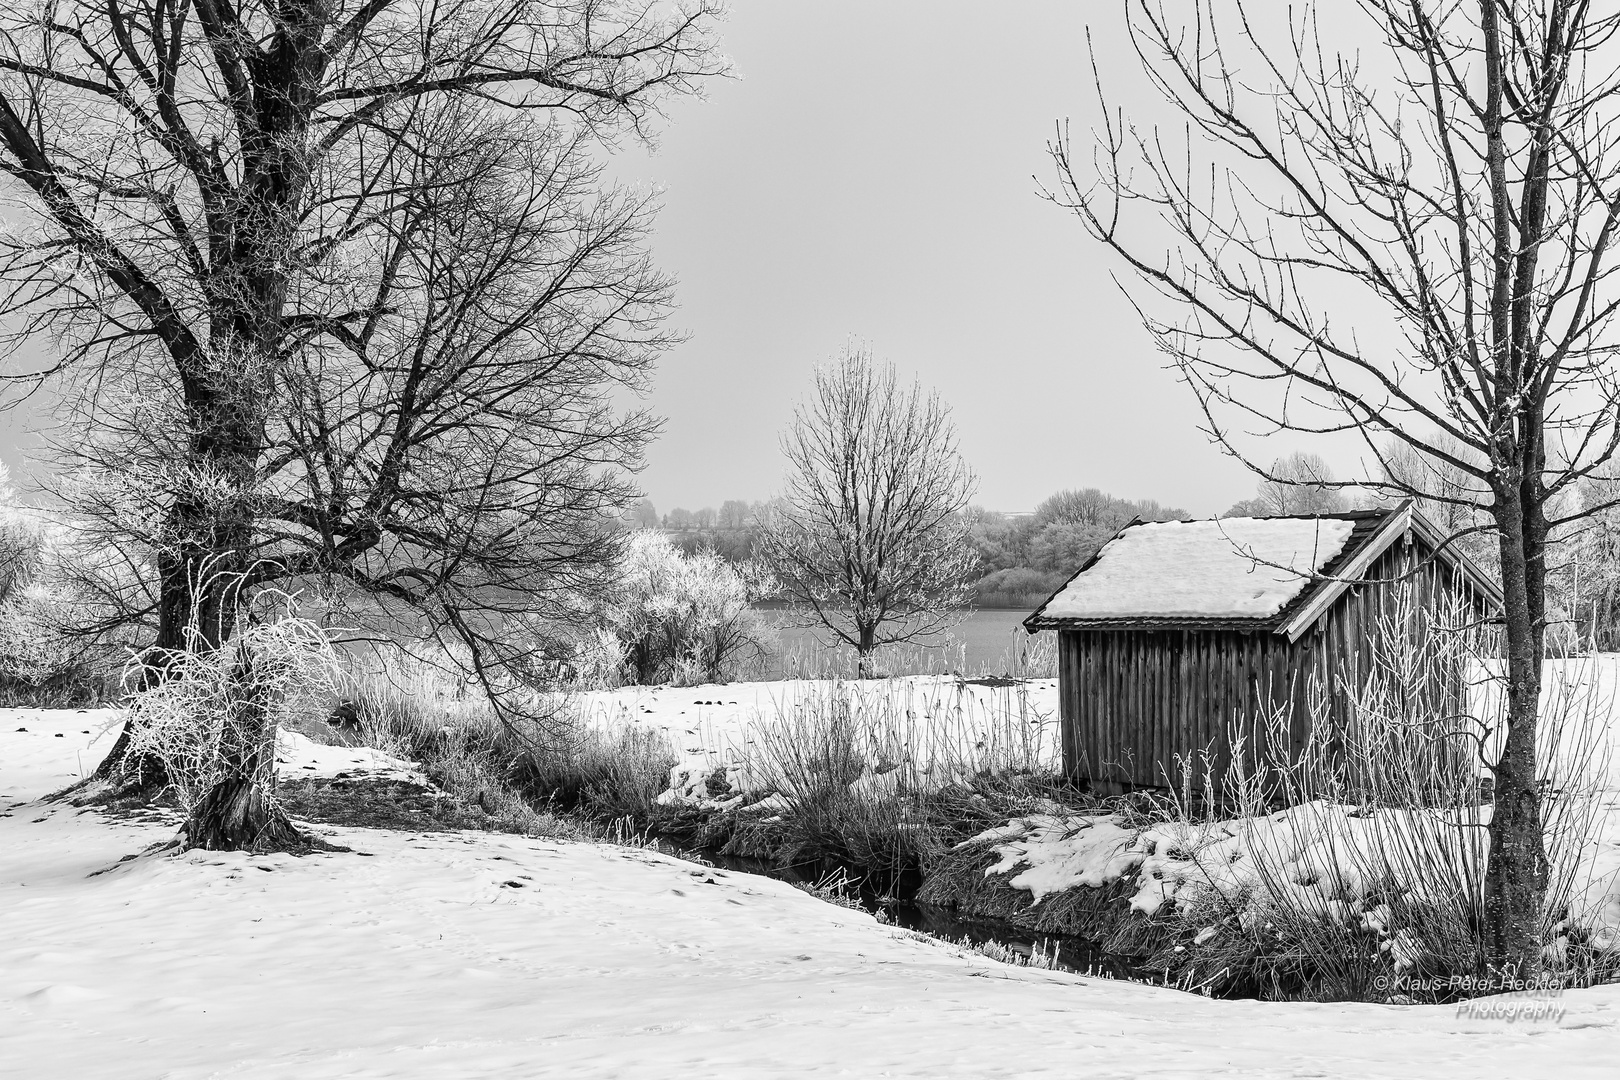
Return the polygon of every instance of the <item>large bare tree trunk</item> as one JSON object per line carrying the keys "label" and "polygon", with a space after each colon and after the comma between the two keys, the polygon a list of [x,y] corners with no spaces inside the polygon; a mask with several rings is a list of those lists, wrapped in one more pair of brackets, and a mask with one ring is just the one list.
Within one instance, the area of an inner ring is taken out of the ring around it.
{"label": "large bare tree trunk", "polygon": [[871,678],[873,669],[872,658],[876,648],[875,639],[877,629],[875,625],[861,625],[858,630],[858,644],[857,648],[858,658],[857,676],[862,679]]}
{"label": "large bare tree trunk", "polygon": [[231,671],[231,714],[225,727],[225,740],[220,749],[227,773],[205,796],[184,826],[185,847],[215,850],[304,850],[312,841],[293,825],[273,796],[274,784],[275,731],[263,689],[254,677],[254,657],[241,648]]}
{"label": "large bare tree trunk", "polygon": [[1534,964],[1539,950],[1548,873],[1537,772],[1537,735],[1544,654],[1546,521],[1540,498],[1525,499],[1522,488],[1505,487],[1499,492],[1495,517],[1500,532],[1507,673],[1506,729],[1500,754],[1493,768],[1493,811],[1489,828],[1490,848],[1484,888],[1483,946],[1487,963],[1523,969]]}

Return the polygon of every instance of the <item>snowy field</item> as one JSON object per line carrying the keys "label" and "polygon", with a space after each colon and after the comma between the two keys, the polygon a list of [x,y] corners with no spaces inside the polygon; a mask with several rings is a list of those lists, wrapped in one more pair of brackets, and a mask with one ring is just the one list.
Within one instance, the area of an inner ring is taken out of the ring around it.
{"label": "snowy field", "polygon": [[[1513,1019],[1514,1003],[1416,1007],[1219,1002],[1147,986],[1001,965],[820,902],[777,881],[705,869],[646,851],[478,834],[320,829],[354,853],[263,857],[199,852],[126,858],[173,835],[173,822],[128,820],[39,801],[97,760],[106,743],[93,736],[110,714],[2,710],[0,723],[0,1077],[171,1077],[581,1077],[960,1076],[1279,1077],[1610,1076],[1620,1040],[1620,986],[1569,992]],[[378,756],[287,741],[282,770],[307,776],[410,767]]]}
{"label": "snowy field", "polygon": [[1057,679],[1035,679],[1002,686],[944,676],[911,676],[891,679],[858,681],[793,680],[684,687],[629,687],[578,694],[577,705],[591,724],[607,732],[634,726],[662,732],[681,761],[672,774],[672,800],[705,805],[713,802],[697,793],[705,776],[722,767],[735,790],[759,790],[770,783],[760,772],[760,726],[792,723],[798,709],[814,725],[834,696],[851,702],[861,745],[876,763],[906,764],[907,781],[914,785],[937,784],[957,779],[960,773],[1028,766],[1054,772],[1061,767]]}

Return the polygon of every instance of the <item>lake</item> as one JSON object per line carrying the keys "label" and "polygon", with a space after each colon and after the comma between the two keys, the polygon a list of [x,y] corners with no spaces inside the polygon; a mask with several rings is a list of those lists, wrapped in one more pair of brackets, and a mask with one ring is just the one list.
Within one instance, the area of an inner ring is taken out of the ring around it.
{"label": "lake", "polygon": [[[1022,639],[1021,623],[1033,609],[976,609],[949,630],[949,636],[931,645],[892,645],[886,669],[893,674],[958,672],[969,675],[993,675],[1010,673],[1015,630]],[[773,673],[775,677],[824,674],[849,665],[852,649],[832,650],[827,632],[792,626],[780,626],[781,658]],[[786,614],[779,606],[761,605],[762,612],[779,626]],[[1044,634],[1034,640],[1044,645]]]}

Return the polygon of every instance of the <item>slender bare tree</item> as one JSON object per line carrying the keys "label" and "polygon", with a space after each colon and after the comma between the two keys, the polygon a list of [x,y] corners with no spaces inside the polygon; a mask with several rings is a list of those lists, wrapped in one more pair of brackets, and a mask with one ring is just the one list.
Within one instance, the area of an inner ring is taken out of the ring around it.
{"label": "slender bare tree", "polygon": [[[321,0],[56,0],[0,13],[0,162],[21,223],[0,239],[0,310],[18,333],[60,344],[51,369],[10,374],[21,382],[66,375],[89,433],[78,445],[101,517],[147,545],[153,563],[153,658],[223,646],[254,588],[324,574],[388,603],[411,606],[467,648],[474,671],[492,688],[515,660],[503,621],[542,594],[554,600],[612,556],[609,530],[587,525],[629,493],[603,469],[633,462],[649,422],[612,414],[605,387],[636,381],[668,339],[658,327],[667,288],[642,257],[646,205],[628,197],[587,198],[596,177],[582,156],[589,141],[644,133],[661,100],[720,70],[711,45],[712,8],[584,0]],[[266,810],[240,814],[264,769],[250,754],[193,831],[216,845],[251,845],[267,829]]]}
{"label": "slender bare tree", "polygon": [[873,650],[884,644],[931,639],[959,619],[972,595],[976,559],[968,539],[966,511],[976,481],[959,454],[949,410],[934,392],[925,395],[919,384],[902,387],[891,364],[877,367],[866,350],[850,347],[830,366],[817,371],[811,397],[796,410],[795,420],[782,441],[789,468],[785,494],[761,523],[755,548],[807,624],[823,626],[857,651],[860,676],[871,675]]}
{"label": "slender bare tree", "polygon": [[[1537,758],[1537,705],[1542,679],[1549,533],[1567,523],[1555,509],[1562,494],[1609,460],[1616,448],[1613,316],[1620,305],[1612,251],[1620,205],[1620,16],[1580,0],[1378,0],[1261,11],[1242,0],[1204,0],[1171,9],[1152,0],[1126,0],[1130,42],[1155,88],[1178,113],[1176,131],[1135,125],[1109,104],[1083,169],[1062,132],[1052,148],[1060,182],[1052,193],[1131,268],[1143,287],[1131,293],[1146,324],[1199,397],[1212,435],[1255,467],[1254,441],[1278,430],[1359,435],[1374,466],[1359,481],[1386,491],[1468,503],[1492,522],[1504,589],[1507,697],[1505,744],[1493,766],[1495,798],[1484,901],[1481,963],[1535,963],[1542,934],[1547,876]],[[1383,464],[1392,443],[1470,482],[1431,484],[1436,472]],[[1358,26],[1369,31],[1371,48],[1350,52]]]}
{"label": "slender bare tree", "polygon": [[1254,497],[1234,505],[1225,516],[1248,516],[1265,517],[1337,513],[1347,509],[1347,501],[1335,481],[1332,471],[1319,455],[1298,451],[1274,461],[1259,482]]}

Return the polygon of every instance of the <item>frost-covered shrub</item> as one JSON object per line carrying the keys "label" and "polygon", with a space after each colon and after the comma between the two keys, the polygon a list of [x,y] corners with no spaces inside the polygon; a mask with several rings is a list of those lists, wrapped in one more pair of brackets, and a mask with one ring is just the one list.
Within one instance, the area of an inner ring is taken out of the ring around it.
{"label": "frost-covered shrub", "polygon": [[72,572],[73,549],[67,529],[44,514],[0,499],[0,702],[18,705],[78,705],[98,703],[113,692],[122,654],[116,643],[82,633],[89,620]]}
{"label": "frost-covered shrub", "polygon": [[660,534],[646,529],[629,538],[615,597],[602,612],[602,634],[583,648],[584,666],[604,675],[618,648],[616,679],[607,681],[639,684],[724,682],[738,676],[749,665],[760,665],[772,652],[772,632],[751,605],[769,589],[764,573],[728,564],[711,550],[686,556]]}
{"label": "frost-covered shrub", "polygon": [[245,623],[225,646],[210,652],[180,652],[169,659],[162,679],[144,679],[148,669],[137,660],[127,670],[131,762],[149,754],[161,761],[175,795],[189,814],[221,780],[246,774],[267,793],[273,788],[274,744],[278,727],[292,726],[299,713],[324,706],[339,687],[339,661],[324,630],[311,621],[288,612],[274,618]]}

